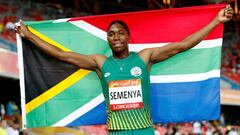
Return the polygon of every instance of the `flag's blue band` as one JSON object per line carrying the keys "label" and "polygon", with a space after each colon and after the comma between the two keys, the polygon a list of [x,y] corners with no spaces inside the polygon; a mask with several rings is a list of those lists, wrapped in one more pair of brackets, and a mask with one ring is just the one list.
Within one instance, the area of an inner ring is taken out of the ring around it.
{"label": "flag's blue band", "polygon": [[105,101],[103,102],[91,110],[89,111],[85,114],[75,120],[67,125],[68,126],[85,125],[91,125],[102,124],[106,124],[106,117],[107,119],[106,112],[106,105]]}
{"label": "flag's blue band", "polygon": [[[212,78],[207,80],[194,82],[174,83],[157,83],[151,84],[151,91],[152,115],[154,123],[159,123],[159,122],[163,123],[176,122],[187,122],[196,120],[200,120],[219,119],[220,115],[220,104],[219,89],[220,78]],[[106,122],[105,102],[103,102],[93,109],[77,119],[67,125],[68,126],[82,125],[103,124]],[[98,118],[98,120],[95,119]]]}
{"label": "flag's blue band", "polygon": [[220,116],[220,94],[219,96],[220,90],[220,78],[212,78],[207,80],[195,82],[173,83],[160,83],[151,85],[152,90],[151,95],[152,111],[153,121],[156,123],[161,122],[165,123],[174,122],[187,122],[197,120],[209,120],[218,119]]}

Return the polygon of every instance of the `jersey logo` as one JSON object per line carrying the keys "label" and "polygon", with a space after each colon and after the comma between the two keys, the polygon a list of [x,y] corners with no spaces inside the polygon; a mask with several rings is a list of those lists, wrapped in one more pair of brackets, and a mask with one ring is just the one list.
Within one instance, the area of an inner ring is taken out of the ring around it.
{"label": "jersey logo", "polygon": [[136,66],[132,68],[131,71],[131,75],[136,76],[140,76],[142,74],[142,70],[138,67]]}
{"label": "jersey logo", "polygon": [[104,74],[104,76],[105,78],[109,76],[110,74],[110,72],[108,72]]}

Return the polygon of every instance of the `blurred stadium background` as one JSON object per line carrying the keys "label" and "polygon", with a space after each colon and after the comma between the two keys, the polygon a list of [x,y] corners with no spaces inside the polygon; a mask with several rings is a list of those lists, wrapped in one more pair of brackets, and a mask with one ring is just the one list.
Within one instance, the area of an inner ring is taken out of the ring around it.
{"label": "blurred stadium background", "polygon": [[13,29],[14,23],[20,19],[25,20],[38,21],[83,16],[87,16],[105,14],[149,10],[192,6],[212,4],[216,4],[225,2],[230,3],[234,10],[235,14],[233,18],[230,22],[225,23],[222,54],[221,81],[221,110],[222,116],[220,120],[212,121],[203,121],[199,122],[175,124],[155,124],[156,134],[205,134],[209,135],[214,134],[240,134],[240,9],[240,0],[157,0],[0,0],[0,83],[1,87],[0,94],[0,105],[1,111],[0,128],[8,126],[16,129],[20,134],[39,135],[76,135],[86,134],[93,135],[107,135],[107,128],[105,125],[73,127],[43,128],[23,130],[21,126],[20,90],[19,83],[19,79],[16,37]]}

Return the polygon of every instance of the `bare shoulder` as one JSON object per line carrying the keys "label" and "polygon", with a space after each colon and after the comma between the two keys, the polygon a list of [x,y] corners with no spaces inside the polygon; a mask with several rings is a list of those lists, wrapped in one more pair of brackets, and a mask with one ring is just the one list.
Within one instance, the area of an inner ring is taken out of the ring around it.
{"label": "bare shoulder", "polygon": [[101,54],[93,54],[95,55],[91,55],[91,56],[95,61],[97,64],[99,69],[101,69],[101,68],[103,64],[107,58],[107,57]]}
{"label": "bare shoulder", "polygon": [[146,48],[148,49],[144,49],[138,52],[138,55],[143,59],[146,64],[148,64],[150,61],[151,56],[153,52],[154,48]]}

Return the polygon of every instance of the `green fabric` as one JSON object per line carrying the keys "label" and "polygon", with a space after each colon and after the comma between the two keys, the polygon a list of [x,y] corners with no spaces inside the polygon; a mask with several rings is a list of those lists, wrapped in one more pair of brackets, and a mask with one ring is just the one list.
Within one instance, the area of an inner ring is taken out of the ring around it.
{"label": "green fabric", "polygon": [[[131,52],[129,56],[127,58],[121,59],[115,59],[111,56],[106,60],[102,68],[102,76],[101,81],[102,83],[103,93],[105,97],[107,106],[107,114],[108,116],[107,121],[108,129],[111,130],[120,130],[139,129],[148,127],[152,126],[152,123],[150,107],[150,82],[149,73],[146,65],[143,61],[137,54],[138,53]],[[132,109],[124,110],[111,110],[110,108],[109,91],[108,83],[111,81],[122,80],[130,80],[133,79],[140,79],[141,81],[142,95],[143,104],[143,108]],[[131,71],[135,68],[136,67],[137,67],[141,69],[141,74],[136,76],[132,75]],[[122,67],[122,70],[119,69]]]}
{"label": "green fabric", "polygon": [[[38,124],[50,126],[54,124],[63,118],[70,114],[75,110],[79,108],[99,95],[102,91],[101,89],[97,89],[101,87],[101,85],[99,79],[95,79],[97,75],[96,74],[95,72],[92,72],[87,75],[89,77],[88,78],[84,78],[80,80],[76,83],[69,87],[65,90],[51,99],[41,105],[27,114],[27,121],[28,125],[31,125],[31,127],[36,127],[39,125]],[[79,96],[79,95],[84,95],[86,100],[82,100]],[[63,108],[65,108],[60,111],[59,112],[59,107]],[[74,104],[68,103],[71,102],[74,101]],[[89,83],[86,82],[86,79],[88,79]],[[79,90],[80,86],[83,89]]]}
{"label": "green fabric", "polygon": [[153,127],[149,127],[149,128],[140,129],[130,130],[110,130],[108,131],[108,135],[154,135],[155,133],[154,134],[154,129]]}
{"label": "green fabric", "polygon": [[57,42],[67,48],[73,51],[78,53],[87,55],[90,54],[101,54],[109,56],[111,54],[109,46],[107,42],[84,30],[68,22],[63,22],[65,23],[55,23],[54,25],[51,23],[47,23],[31,25],[31,27],[35,29],[42,34],[51,39]]}
{"label": "green fabric", "polygon": [[[191,74],[207,72],[215,69],[219,69],[219,68],[221,64],[221,52],[221,46],[219,47],[210,48],[198,49],[192,49],[178,54],[168,59],[158,63],[154,64],[152,68],[151,69],[151,75],[170,75],[187,74]],[[210,58],[211,58],[211,60],[207,60]],[[175,70],[178,69],[180,70]]]}

